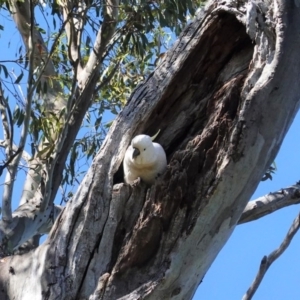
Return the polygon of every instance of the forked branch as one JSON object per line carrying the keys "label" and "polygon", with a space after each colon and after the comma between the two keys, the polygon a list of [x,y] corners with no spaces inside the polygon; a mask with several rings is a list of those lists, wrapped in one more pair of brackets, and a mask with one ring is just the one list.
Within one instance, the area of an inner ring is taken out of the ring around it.
{"label": "forked branch", "polygon": [[242,300],[248,300],[252,299],[252,298],[259,286],[262,280],[268,269],[271,265],[287,248],[295,235],[299,229],[300,225],[300,213],[295,219],[292,224],[285,238],[279,247],[270,254],[268,256],[264,256],[260,264],[259,270],[252,284],[243,297]]}

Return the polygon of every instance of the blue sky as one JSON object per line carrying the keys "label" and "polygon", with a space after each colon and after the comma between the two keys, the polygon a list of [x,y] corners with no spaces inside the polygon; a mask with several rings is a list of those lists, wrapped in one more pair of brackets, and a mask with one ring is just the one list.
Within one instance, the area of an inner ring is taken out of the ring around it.
{"label": "blue sky", "polygon": [[[256,275],[262,256],[267,255],[279,246],[286,234],[293,220],[299,212],[299,205],[286,208],[256,221],[238,226],[204,278],[195,295],[193,300],[228,300],[241,299],[247,289]],[[281,300],[286,299],[293,300],[300,299],[300,261],[299,257],[300,243],[300,234],[297,234],[287,250],[269,269],[262,283],[254,297],[257,300]],[[296,118],[285,139],[278,156],[275,161],[278,169],[272,180],[265,181],[260,184],[252,199],[294,184],[300,179],[300,161],[299,157],[300,141],[300,113]],[[12,21],[4,17],[0,17],[0,25],[5,26],[5,31],[0,33],[1,43],[0,60],[15,59],[14,53],[23,43]],[[24,175],[17,181],[14,206],[16,208],[23,183]],[[3,138],[1,125],[0,127],[0,138]],[[5,176],[1,176],[1,184]],[[17,68],[11,64],[11,68]]]}

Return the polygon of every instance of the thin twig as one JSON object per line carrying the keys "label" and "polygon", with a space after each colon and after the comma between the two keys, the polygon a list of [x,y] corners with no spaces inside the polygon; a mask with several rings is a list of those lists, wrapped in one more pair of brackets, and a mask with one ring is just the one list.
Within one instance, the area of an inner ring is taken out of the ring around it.
{"label": "thin twig", "polygon": [[18,83],[18,89],[16,88],[16,84],[14,84],[16,78],[17,78],[13,71],[12,71],[10,72],[9,73],[9,77],[10,81],[8,81],[2,80],[2,83],[5,88],[5,90],[11,94],[16,100],[17,103],[21,105],[21,107],[25,107],[25,98],[22,91],[20,90],[20,86]]}
{"label": "thin twig", "polygon": [[[27,164],[28,162],[28,161],[32,159],[31,155],[29,155],[24,149],[22,153],[22,157],[26,162]],[[0,147],[5,148],[6,148],[6,141],[4,140],[0,140]],[[18,147],[17,146],[13,144],[12,147],[13,151],[16,152],[18,151]]]}
{"label": "thin twig", "polygon": [[25,69],[21,64],[22,61],[23,63],[23,58],[18,58],[20,59],[10,60],[0,60],[0,63],[4,64],[5,63],[15,63],[21,68]]}
{"label": "thin twig", "polygon": [[264,256],[262,260],[260,265],[259,270],[252,284],[243,297],[242,300],[248,300],[252,299],[252,298],[260,284],[263,278],[271,264],[286,250],[294,236],[296,234],[300,227],[300,213],[295,219],[292,224],[285,238],[279,247],[270,254],[268,256]]}
{"label": "thin twig", "polygon": [[19,155],[20,152],[22,152],[22,149],[18,148],[20,149],[17,149],[17,151],[11,155],[3,165],[0,165],[0,177],[2,174],[4,169],[8,167],[9,165],[17,155]]}

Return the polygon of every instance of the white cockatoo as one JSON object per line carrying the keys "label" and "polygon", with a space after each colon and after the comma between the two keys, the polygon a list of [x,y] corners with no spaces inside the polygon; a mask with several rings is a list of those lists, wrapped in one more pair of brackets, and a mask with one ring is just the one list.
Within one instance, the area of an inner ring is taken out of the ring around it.
{"label": "white cockatoo", "polygon": [[165,171],[167,165],[167,161],[165,152],[162,146],[157,143],[153,143],[154,138],[158,135],[159,131],[154,137],[142,134],[136,136],[132,139],[131,144],[126,151],[123,163],[124,173],[124,178],[126,183],[132,184],[135,180],[139,178],[147,184],[150,185],[154,183],[155,179]]}

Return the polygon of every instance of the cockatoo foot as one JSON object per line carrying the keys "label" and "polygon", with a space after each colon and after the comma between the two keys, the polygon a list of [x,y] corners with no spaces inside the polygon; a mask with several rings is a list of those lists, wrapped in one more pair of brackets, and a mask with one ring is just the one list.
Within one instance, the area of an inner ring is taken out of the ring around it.
{"label": "cockatoo foot", "polygon": [[141,178],[139,176],[138,178],[134,180],[134,181],[131,185],[134,187],[138,186],[141,182]]}

